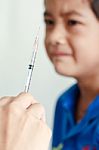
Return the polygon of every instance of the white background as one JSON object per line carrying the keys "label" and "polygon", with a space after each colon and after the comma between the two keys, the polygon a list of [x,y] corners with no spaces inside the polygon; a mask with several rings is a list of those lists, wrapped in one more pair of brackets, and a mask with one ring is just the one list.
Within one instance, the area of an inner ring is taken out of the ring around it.
{"label": "white background", "polygon": [[52,128],[53,120],[53,114],[56,101],[58,96],[75,81],[72,79],[65,78],[58,75],[55,72],[52,65],[48,59],[47,59],[44,46],[44,32],[43,13],[44,11],[43,0],[0,0],[0,96],[11,95],[16,95],[20,92],[24,91],[24,86],[26,81],[27,75],[27,70],[29,62],[31,57],[34,38],[39,27],[39,25],[41,29],[40,32],[40,37],[39,48],[35,65],[32,82],[30,90],[31,94],[43,104],[46,110],[47,121],[49,126]]}

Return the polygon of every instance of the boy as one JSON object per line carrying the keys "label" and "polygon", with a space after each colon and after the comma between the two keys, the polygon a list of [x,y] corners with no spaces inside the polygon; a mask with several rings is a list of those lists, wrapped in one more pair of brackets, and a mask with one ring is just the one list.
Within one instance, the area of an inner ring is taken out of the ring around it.
{"label": "boy", "polygon": [[98,97],[99,91],[99,19],[98,21],[99,13],[99,1],[97,0],[45,0],[45,9],[44,18],[46,26],[46,31],[45,44],[48,56],[52,62],[56,71],[60,74],[64,76],[74,77],[78,81],[76,85],[74,85],[67,91],[62,94],[59,99],[56,106],[54,125],[53,134],[53,143],[52,141],[53,150],[98,150],[99,148],[99,95]]}

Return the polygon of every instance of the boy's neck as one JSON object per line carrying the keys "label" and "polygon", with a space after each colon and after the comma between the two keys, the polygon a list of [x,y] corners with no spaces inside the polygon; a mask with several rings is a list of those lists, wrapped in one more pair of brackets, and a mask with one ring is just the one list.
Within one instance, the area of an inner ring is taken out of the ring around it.
{"label": "boy's neck", "polygon": [[94,78],[90,79],[85,79],[87,80],[83,79],[85,80],[78,80],[78,84],[80,89],[80,92],[81,96],[80,94],[81,99],[84,99],[85,101],[89,101],[89,104],[91,100],[92,101],[99,93],[99,76],[97,79],[96,76],[94,80]]}
{"label": "boy's neck", "polygon": [[88,80],[83,79],[85,80],[79,80],[78,84],[80,89],[80,94],[76,108],[75,117],[75,118],[77,122],[82,119],[85,114],[86,111],[90,103],[92,103],[92,102],[99,93],[99,79],[96,80],[96,78],[91,80],[87,79]]}

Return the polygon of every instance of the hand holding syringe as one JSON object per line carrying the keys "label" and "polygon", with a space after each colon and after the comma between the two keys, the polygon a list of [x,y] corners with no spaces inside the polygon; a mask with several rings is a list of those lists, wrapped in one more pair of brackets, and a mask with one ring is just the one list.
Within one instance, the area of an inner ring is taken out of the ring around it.
{"label": "hand holding syringe", "polygon": [[25,90],[23,91],[28,92],[29,90],[30,85],[31,81],[32,75],[33,70],[36,57],[38,47],[39,33],[40,27],[38,31],[38,32],[33,45],[33,51],[31,61],[29,65],[28,71],[28,75],[27,80],[25,86]]}

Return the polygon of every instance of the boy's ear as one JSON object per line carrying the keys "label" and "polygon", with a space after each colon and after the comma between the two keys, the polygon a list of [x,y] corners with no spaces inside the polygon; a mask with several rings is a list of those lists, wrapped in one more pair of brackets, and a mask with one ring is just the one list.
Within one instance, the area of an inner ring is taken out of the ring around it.
{"label": "boy's ear", "polygon": [[93,0],[92,4],[92,8],[97,18],[99,19],[99,0]]}

